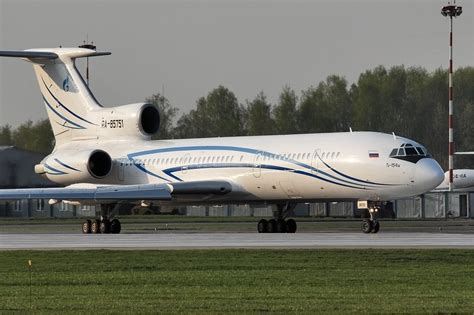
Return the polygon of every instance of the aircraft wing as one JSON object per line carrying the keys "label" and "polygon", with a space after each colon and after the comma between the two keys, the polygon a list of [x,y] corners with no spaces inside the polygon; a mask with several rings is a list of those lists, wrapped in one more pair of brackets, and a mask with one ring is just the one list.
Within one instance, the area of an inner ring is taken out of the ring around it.
{"label": "aircraft wing", "polygon": [[0,190],[0,200],[39,199],[48,199],[78,201],[94,201],[98,202],[115,201],[160,200],[170,200],[174,197],[190,195],[223,195],[232,192],[232,186],[230,182],[219,180],[213,181],[201,181],[183,182],[160,184],[126,185],[94,186],[89,184],[79,185],[74,185],[62,188],[42,188],[12,189]]}

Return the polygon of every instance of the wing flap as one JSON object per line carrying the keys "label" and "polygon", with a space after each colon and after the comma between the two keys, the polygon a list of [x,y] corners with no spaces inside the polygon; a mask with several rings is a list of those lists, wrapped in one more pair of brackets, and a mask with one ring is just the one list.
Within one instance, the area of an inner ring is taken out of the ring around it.
{"label": "wing flap", "polygon": [[206,195],[210,194],[217,195],[223,195],[232,192],[232,186],[229,182],[225,181],[220,181],[217,180],[213,181],[203,181],[185,182],[169,183],[173,188],[172,195]]}

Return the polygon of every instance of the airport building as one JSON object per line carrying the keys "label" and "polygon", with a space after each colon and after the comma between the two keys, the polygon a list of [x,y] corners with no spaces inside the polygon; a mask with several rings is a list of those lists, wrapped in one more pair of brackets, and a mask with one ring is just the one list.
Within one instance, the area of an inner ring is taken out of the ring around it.
{"label": "airport building", "polygon": [[[474,218],[474,191],[461,193],[435,192],[412,198],[397,200],[387,205],[381,213],[381,217],[405,219],[432,219],[455,218]],[[34,173],[34,166],[42,160],[43,155],[9,146],[0,148],[0,189],[36,187],[53,187],[53,183]],[[47,200],[20,200],[13,202],[0,202],[0,216],[5,217],[92,217],[96,215],[97,206],[76,206],[62,203],[50,205]],[[120,210],[120,214],[138,214],[171,213],[192,216],[245,216],[264,217],[271,216],[273,210],[271,206],[259,205],[217,205],[213,206],[193,206],[174,208],[167,207],[162,209],[157,208],[141,209],[139,207],[125,206]],[[330,217],[342,218],[347,217],[360,217],[360,211],[358,211],[355,203],[347,202],[331,203],[301,203],[294,210],[295,216]]]}
{"label": "airport building", "polygon": [[[399,219],[419,219],[474,218],[474,193],[431,193],[420,196],[395,201],[381,212],[381,217]],[[0,216],[7,217],[95,217],[98,207],[85,205],[78,206],[61,203],[53,205],[49,205],[47,200],[20,200],[13,202],[5,202],[0,204]],[[146,214],[169,213],[190,216],[242,216],[265,217],[272,216],[273,208],[269,205],[214,205],[212,206],[190,206],[161,210],[157,209],[143,209],[137,210],[137,207],[124,207],[120,214]],[[294,211],[295,216],[308,217],[356,218],[361,215],[355,203],[347,202],[337,203],[302,203],[297,206]]]}

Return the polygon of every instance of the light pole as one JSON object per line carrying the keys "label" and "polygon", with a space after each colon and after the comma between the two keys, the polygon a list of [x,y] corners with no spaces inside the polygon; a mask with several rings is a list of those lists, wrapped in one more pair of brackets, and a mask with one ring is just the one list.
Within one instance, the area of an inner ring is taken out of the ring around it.
{"label": "light pole", "polygon": [[[84,42],[84,44],[79,46],[79,48],[84,48],[93,50],[97,50],[95,49],[97,48],[93,43],[92,41],[89,45],[89,43]],[[87,57],[86,60],[86,78],[87,86],[89,86],[89,57]]]}
{"label": "light pole", "polygon": [[449,136],[448,155],[449,179],[449,191],[452,191],[453,187],[453,169],[454,165],[453,161],[454,149],[453,124],[453,82],[452,78],[453,70],[453,17],[459,17],[462,13],[462,7],[456,5],[455,0],[452,5],[449,1],[448,4],[441,9],[441,14],[446,17],[449,17],[450,21],[450,28],[449,51],[449,70],[448,74],[449,86],[449,116],[448,120]]}

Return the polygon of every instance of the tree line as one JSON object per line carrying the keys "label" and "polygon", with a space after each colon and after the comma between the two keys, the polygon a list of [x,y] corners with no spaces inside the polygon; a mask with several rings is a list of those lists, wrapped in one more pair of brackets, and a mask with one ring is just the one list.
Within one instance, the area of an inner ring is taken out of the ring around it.
{"label": "tree line", "polygon": [[[334,75],[328,76],[325,80],[298,93],[289,86],[284,86],[275,104],[271,104],[263,92],[258,93],[254,99],[240,102],[233,92],[224,86],[219,86],[197,100],[194,109],[178,116],[178,109],[160,94],[153,95],[145,100],[159,107],[161,116],[160,130],[154,139],[192,138],[205,137],[329,132],[356,131],[375,131],[391,133],[413,139],[423,144],[441,164],[443,168],[447,169],[448,133],[448,81],[447,71],[440,69],[430,72],[420,67],[395,66],[388,69],[382,65],[361,74],[354,84],[349,85],[344,77]],[[474,67],[459,68],[454,74],[454,114],[456,151],[474,151]],[[29,121],[14,129],[7,125],[0,128],[0,145],[12,145],[29,150],[48,154],[53,148],[53,135],[47,119],[33,123]],[[474,157],[464,156],[455,159],[456,167],[474,168]]]}

